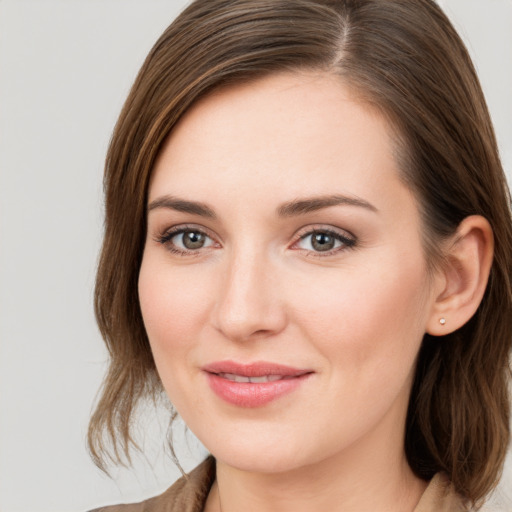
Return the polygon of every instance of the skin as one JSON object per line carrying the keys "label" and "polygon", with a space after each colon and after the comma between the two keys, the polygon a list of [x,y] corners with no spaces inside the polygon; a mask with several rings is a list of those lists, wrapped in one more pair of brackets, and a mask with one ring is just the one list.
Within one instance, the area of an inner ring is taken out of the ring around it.
{"label": "skin", "polygon": [[[414,476],[406,461],[403,445],[405,418],[417,353],[425,332],[439,320],[439,298],[447,284],[443,275],[429,277],[422,245],[422,229],[415,197],[400,179],[393,153],[392,130],[380,114],[357,101],[337,77],[319,73],[285,73],[222,90],[206,97],[189,110],[166,142],[153,171],[149,192],[148,233],[139,281],[140,305],[159,375],[172,402],[189,427],[217,459],[217,480],[209,496],[206,511],[242,511],[347,511],[376,510],[413,511],[427,484]],[[226,403],[211,391],[201,366],[221,359],[247,363],[263,360],[308,369],[314,373],[294,391],[260,408],[242,408]],[[312,211],[279,216],[278,208],[298,199],[336,195],[368,204],[339,204]],[[352,240],[354,245],[338,242],[331,253],[315,250],[307,233],[328,229]],[[204,247],[186,251],[181,234],[161,242],[170,229],[179,226],[207,234]],[[164,202],[170,196],[207,205],[215,217],[176,210]]]}

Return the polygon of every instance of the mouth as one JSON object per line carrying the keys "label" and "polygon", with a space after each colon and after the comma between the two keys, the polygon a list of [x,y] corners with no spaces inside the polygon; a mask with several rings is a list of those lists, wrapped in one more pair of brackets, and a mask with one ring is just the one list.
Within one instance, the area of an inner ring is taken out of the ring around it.
{"label": "mouth", "polygon": [[209,364],[202,368],[207,377],[209,386],[216,395],[227,403],[240,407],[261,407],[277,399],[298,389],[302,382],[315,373],[308,369],[300,369],[267,362],[257,362],[246,365],[228,361]]}
{"label": "mouth", "polygon": [[222,378],[226,379],[233,382],[246,383],[254,383],[273,382],[284,379],[294,377],[289,377],[278,375],[267,375],[256,377],[249,377],[247,376],[228,373],[219,373],[215,374]]}

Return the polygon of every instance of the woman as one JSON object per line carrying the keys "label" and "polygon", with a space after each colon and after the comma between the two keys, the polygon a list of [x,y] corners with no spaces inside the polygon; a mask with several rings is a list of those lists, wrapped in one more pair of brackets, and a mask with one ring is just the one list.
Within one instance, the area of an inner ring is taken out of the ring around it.
{"label": "woman", "polygon": [[105,432],[113,444],[115,459],[132,444],[129,421],[137,403],[164,390],[177,411],[213,456],[161,496],[140,504],[100,509],[165,511],[316,510],[455,511],[478,507],[498,481],[509,439],[509,357],[511,349],[511,224],[508,192],[485,102],[468,54],[446,17],[431,0],[230,0],[202,0],[192,3],[164,33],[146,59],[118,121],[106,163],[106,230],[96,289],[96,315],[111,356],[109,372],[89,430],[92,455],[100,466],[108,452],[101,435]]}

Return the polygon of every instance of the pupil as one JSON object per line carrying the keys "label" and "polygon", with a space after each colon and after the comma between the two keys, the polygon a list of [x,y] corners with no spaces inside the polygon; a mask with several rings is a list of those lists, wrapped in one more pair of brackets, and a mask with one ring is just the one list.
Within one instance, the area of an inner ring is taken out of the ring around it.
{"label": "pupil", "polygon": [[204,245],[205,239],[204,234],[198,232],[190,231],[184,232],[183,241],[184,246],[188,249],[196,249],[200,248]]}
{"label": "pupil", "polygon": [[314,249],[320,251],[327,251],[333,248],[335,243],[334,239],[331,235],[324,233],[316,233],[313,237],[312,244]]}

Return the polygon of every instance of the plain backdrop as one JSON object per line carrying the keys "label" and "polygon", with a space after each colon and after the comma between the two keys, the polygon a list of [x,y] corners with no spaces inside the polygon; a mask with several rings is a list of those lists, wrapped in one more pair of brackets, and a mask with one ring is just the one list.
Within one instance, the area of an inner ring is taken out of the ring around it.
{"label": "plain backdrop", "polygon": [[[181,474],[163,453],[163,426],[148,409],[139,430],[146,433],[146,457],[136,458],[134,470],[115,470],[111,480],[97,470],[88,457],[85,445],[86,425],[105,367],[106,353],[93,319],[92,300],[94,277],[102,229],[102,166],[111,131],[137,70],[156,39],[186,3],[182,0],[0,0],[0,512],[79,512],[104,504],[139,500],[163,490]],[[467,43],[474,58],[493,117],[506,170],[512,177],[512,0],[444,0],[442,4]],[[177,432],[179,457],[185,469],[191,469],[205,453],[197,441],[180,427]],[[512,463],[510,455],[496,500],[496,510],[512,510]]]}

